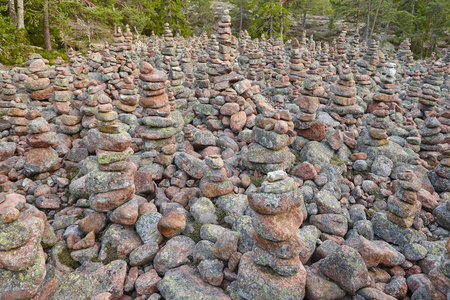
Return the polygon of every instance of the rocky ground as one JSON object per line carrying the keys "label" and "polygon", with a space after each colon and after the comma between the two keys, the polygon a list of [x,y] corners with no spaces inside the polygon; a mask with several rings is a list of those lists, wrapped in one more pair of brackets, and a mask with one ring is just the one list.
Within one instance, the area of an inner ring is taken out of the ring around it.
{"label": "rocky ground", "polygon": [[59,58],[53,65],[33,53],[25,66],[1,72],[0,132],[0,299],[215,299],[450,299],[450,52],[422,61],[414,61],[406,39],[393,57],[382,53],[374,40],[367,49],[360,47],[358,33],[344,31],[329,45],[303,36],[283,44],[281,40],[251,40],[244,31],[239,37],[231,36],[230,16],[224,10],[215,35],[185,39],[174,37],[166,24],[163,37],[135,41],[128,27],[123,34],[119,27],[111,44],[106,43],[103,50],[85,55],[70,50],[68,63]]}

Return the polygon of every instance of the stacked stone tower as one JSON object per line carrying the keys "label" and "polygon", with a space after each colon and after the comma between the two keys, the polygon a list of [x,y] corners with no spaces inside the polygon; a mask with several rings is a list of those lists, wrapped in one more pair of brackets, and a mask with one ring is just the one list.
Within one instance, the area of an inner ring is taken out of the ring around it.
{"label": "stacked stone tower", "polygon": [[238,294],[244,299],[282,299],[291,300],[303,299],[305,294],[306,272],[299,258],[302,245],[300,240],[296,233],[303,221],[301,206],[303,201],[302,195],[296,187],[295,180],[282,171],[268,173],[267,178],[257,190],[249,195],[249,205],[255,212],[252,218],[253,226],[255,230],[254,239],[255,243],[251,252],[245,253],[241,259],[237,283]]}

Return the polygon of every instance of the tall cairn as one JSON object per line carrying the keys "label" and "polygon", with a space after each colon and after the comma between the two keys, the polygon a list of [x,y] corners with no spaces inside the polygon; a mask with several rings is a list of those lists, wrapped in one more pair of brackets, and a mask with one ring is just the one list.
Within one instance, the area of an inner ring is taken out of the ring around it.
{"label": "tall cairn", "polygon": [[353,74],[350,68],[346,63],[340,69],[339,79],[337,83],[331,86],[331,92],[330,99],[332,102],[329,107],[327,107],[328,110],[334,118],[343,123],[350,125],[354,124],[358,121],[356,119],[360,117],[364,114],[364,110],[361,106],[357,104],[357,99],[356,97],[357,91],[353,77]]}
{"label": "tall cairn", "polygon": [[134,73],[136,66],[132,59],[130,54],[125,54],[125,64],[120,67],[119,72],[120,76],[122,80],[116,84],[116,87],[119,91],[119,101],[116,102],[115,105],[119,112],[126,114],[133,114],[138,106],[140,95],[139,97],[138,90],[134,83]]}
{"label": "tall cairn", "polygon": [[163,150],[162,155],[166,155],[172,157],[175,151],[171,146],[175,145],[175,135],[181,131],[184,125],[183,117],[180,112],[171,107],[166,89],[166,84],[167,76],[164,72],[155,70],[149,63],[142,61],[140,69],[140,80],[139,84],[142,89],[142,96],[139,103],[143,108],[143,117],[139,119],[139,124],[136,128],[136,134],[142,137],[144,144],[144,150],[148,151],[155,150],[159,151]]}
{"label": "tall cairn", "polygon": [[305,297],[306,272],[299,258],[302,245],[300,240],[296,233],[303,221],[302,205],[303,197],[294,180],[283,171],[276,171],[268,174],[266,179],[256,191],[248,195],[249,204],[254,212],[252,219],[253,226],[255,230],[254,239],[254,245],[252,251],[244,254],[241,259],[237,281],[237,289],[239,296],[245,299],[257,299],[266,300],[270,299],[301,300]]}
{"label": "tall cairn", "polygon": [[376,109],[372,112],[375,117],[373,121],[370,125],[370,127],[367,139],[364,140],[364,145],[376,147],[385,145],[389,143],[389,138],[387,133],[387,129],[389,126],[389,107],[384,103],[382,102],[378,104]]}
{"label": "tall cairn", "polygon": [[58,58],[55,62],[56,70],[57,74],[58,74],[54,80],[53,93],[51,100],[53,104],[53,108],[55,112],[59,115],[66,114],[70,112],[70,101],[72,98],[72,93],[69,86],[69,76],[70,74],[68,70],[63,66],[63,62],[61,58]]}
{"label": "tall cairn", "polygon": [[112,100],[104,94],[99,99],[98,111],[96,117],[99,127],[90,129],[86,139],[91,147],[95,144],[96,158],[99,165],[98,169],[91,172],[86,175],[85,182],[86,189],[90,196],[91,208],[99,212],[113,211],[109,217],[110,221],[124,225],[132,225],[136,222],[138,215],[138,205],[136,200],[131,201],[135,193],[134,178],[136,171],[136,166],[131,162],[125,161],[128,157],[134,153],[130,146],[131,142],[131,136],[126,132],[120,131],[121,123],[117,120],[118,114],[113,109]]}
{"label": "tall cairn", "polygon": [[424,112],[433,110],[437,104],[439,99],[441,90],[440,86],[444,83],[443,78],[444,74],[445,66],[438,61],[436,61],[432,67],[428,74],[424,75],[423,80],[422,90],[419,97],[419,102],[421,105],[420,109]]}
{"label": "tall cairn", "polygon": [[27,111],[25,116],[29,121],[27,125],[27,143],[32,149],[25,155],[24,173],[26,176],[30,176],[42,174],[42,179],[47,177],[50,175],[48,172],[54,171],[60,167],[60,165],[57,152],[52,147],[56,145],[58,141],[56,132],[50,130],[50,127],[47,121],[43,118],[38,110]]}
{"label": "tall cairn", "polygon": [[322,77],[317,74],[318,70],[317,63],[312,63],[303,83],[303,87],[300,89],[301,95],[293,102],[300,108],[294,120],[296,134],[310,140],[321,141],[325,135],[325,126],[323,122],[317,120],[316,112],[319,107],[319,100],[318,96],[325,93],[321,85],[322,83]]}
{"label": "tall cairn", "polygon": [[17,96],[16,92],[16,88],[10,80],[5,80],[3,83],[2,93],[0,97],[3,109],[4,107],[8,116],[8,121],[12,132],[19,136],[26,135],[27,133],[26,125],[28,124],[28,120],[24,117],[27,112],[27,105],[23,102],[21,98]]}
{"label": "tall cairn", "polygon": [[416,213],[420,211],[422,203],[417,200],[417,193],[420,188],[420,184],[416,176],[413,171],[407,170],[409,171],[397,174],[398,179],[395,182],[395,195],[389,196],[387,203],[388,212],[387,213],[387,218],[392,222],[402,227],[407,228],[411,227]]}
{"label": "tall cairn", "polygon": [[289,70],[289,77],[290,81],[294,86],[299,84],[299,83],[303,81],[303,77],[300,74],[300,72],[303,68],[304,67],[301,61],[300,45],[297,39],[295,37],[291,42],[291,48]]}
{"label": "tall cairn", "polygon": [[195,79],[194,83],[195,87],[196,87],[200,89],[206,89],[210,88],[210,81],[206,72],[207,66],[208,56],[206,55],[200,55],[198,59],[197,67],[195,73]]}
{"label": "tall cairn", "polygon": [[397,94],[393,89],[395,84],[396,64],[394,63],[388,63],[386,72],[386,76],[381,76],[381,80],[379,84],[378,92],[373,96],[373,102],[369,104],[368,111],[371,112],[377,107],[379,102],[385,103],[391,109],[392,109],[400,105],[400,101]]}
{"label": "tall cairn", "polygon": [[36,59],[31,61],[28,67],[28,71],[31,73],[25,82],[25,88],[31,91],[30,96],[32,100],[39,101],[39,105],[48,106],[52,103],[48,102],[52,95],[53,89],[52,85],[50,83],[49,75],[49,71],[50,67],[47,65],[47,61],[43,59]]}
{"label": "tall cairn", "polygon": [[243,159],[245,164],[249,169],[258,171],[266,174],[276,170],[287,170],[291,168],[295,160],[295,156],[289,151],[288,147],[295,139],[294,125],[291,119],[290,113],[286,110],[279,113],[274,110],[269,104],[260,102],[256,104],[259,112],[256,118],[256,124],[252,130],[252,138],[254,142],[249,146],[247,151],[243,155]]}

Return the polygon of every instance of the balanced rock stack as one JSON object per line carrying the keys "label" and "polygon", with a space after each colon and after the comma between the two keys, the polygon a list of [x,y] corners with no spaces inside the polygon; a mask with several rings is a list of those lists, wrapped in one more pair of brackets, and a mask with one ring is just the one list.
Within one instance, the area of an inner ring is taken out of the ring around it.
{"label": "balanced rock stack", "polygon": [[233,193],[234,187],[232,183],[228,178],[227,174],[227,170],[224,165],[224,163],[220,155],[210,155],[205,158],[205,162],[206,166],[204,172],[204,177],[201,179],[199,187],[201,192],[204,197],[211,198],[217,197]]}
{"label": "balanced rock stack", "polygon": [[409,40],[410,39],[405,39],[399,46],[398,52],[397,53],[397,57],[400,62],[407,65],[413,62],[413,54],[411,50],[410,49],[411,44]]}
{"label": "balanced rock stack", "polygon": [[231,57],[231,46],[232,42],[231,37],[232,37],[231,32],[231,17],[229,14],[229,10],[225,9],[218,24],[218,28],[217,33],[218,34],[217,38],[219,45],[219,59],[225,64],[230,63],[232,58]]}
{"label": "balanced rock stack", "polygon": [[[433,185],[438,192],[450,192],[450,149],[442,151],[442,157],[437,166],[435,168],[433,173],[432,171],[429,175],[430,180],[433,182]],[[450,210],[450,205],[447,201],[448,206],[448,210]]]}
{"label": "balanced rock stack", "polygon": [[6,108],[7,110],[8,119],[10,126],[16,135],[22,136],[27,134],[26,124],[27,126],[28,120],[24,117],[27,112],[27,105],[17,96],[16,92],[16,88],[12,83],[8,80],[4,82],[1,96],[0,97],[2,101],[2,108]]}
{"label": "balanced rock stack", "polygon": [[379,86],[378,91],[373,97],[373,103],[370,104],[367,111],[372,112],[377,107],[379,102],[383,102],[383,103],[387,104],[390,109],[394,108],[400,104],[400,101],[397,95],[393,89],[395,84],[396,64],[394,63],[388,63],[386,71],[386,75],[381,77],[381,81],[379,82]]}
{"label": "balanced rock stack", "polygon": [[[139,102],[143,109],[143,117],[139,119],[139,124],[136,128],[136,134],[142,136],[145,151],[167,149],[165,146],[175,145],[175,135],[181,131],[184,125],[183,117],[180,112],[176,110],[171,112],[171,108],[168,95],[166,92],[166,84],[167,76],[164,72],[156,70],[147,62],[142,61],[140,69],[140,80],[139,84],[142,89],[142,96]],[[168,151],[165,155],[172,155],[175,151]]]}
{"label": "balanced rock stack", "polygon": [[123,35],[122,30],[120,26],[118,26],[113,36],[113,42],[110,47],[110,50],[118,54],[123,52],[126,51],[126,47],[125,38]]}
{"label": "balanced rock stack", "polygon": [[295,160],[295,156],[289,151],[288,146],[293,143],[295,139],[294,126],[289,111],[285,110],[278,113],[269,104],[263,103],[258,103],[260,112],[256,118],[256,124],[252,130],[252,139],[254,142],[248,147],[248,151],[243,154],[243,160],[249,169],[267,173],[277,170],[287,170],[291,168]]}
{"label": "balanced rock stack", "polygon": [[422,84],[421,79],[421,67],[419,64],[415,64],[411,69],[412,74],[411,75],[407,89],[405,100],[409,101],[412,103],[418,103]]}
{"label": "balanced rock stack", "polygon": [[[340,121],[349,125],[356,123],[356,119],[364,114],[364,109],[356,103],[357,101],[356,95],[357,91],[353,77],[353,73],[348,65],[344,65],[340,70],[339,79],[337,83],[331,86],[331,94],[330,99],[332,102],[327,109],[331,112],[333,117],[337,118]],[[339,116],[333,115],[335,114]]]}
{"label": "balanced rock stack", "polygon": [[306,272],[299,258],[302,245],[300,239],[296,233],[303,221],[302,205],[303,199],[301,192],[297,188],[295,180],[282,171],[268,173],[267,178],[257,190],[248,196],[249,204],[254,211],[252,222],[255,230],[253,250],[244,254],[241,258],[237,282],[238,295],[245,299],[281,299],[292,300],[303,299],[305,294]]}
{"label": "balanced rock stack", "polygon": [[126,64],[120,67],[120,74],[123,80],[120,83],[116,84],[116,87],[119,91],[119,102],[117,102],[115,106],[120,112],[124,112],[126,114],[130,114],[134,113],[138,105],[140,96],[139,97],[138,90],[134,83],[134,71],[136,67],[134,62],[129,54],[126,54]]}
{"label": "balanced rock stack", "polygon": [[310,140],[321,141],[325,135],[325,124],[321,121],[316,120],[316,112],[319,107],[319,100],[318,96],[323,96],[325,92],[321,85],[322,81],[322,77],[317,74],[318,69],[316,64],[311,64],[308,73],[303,82],[303,88],[299,89],[301,94],[294,102],[300,109],[294,120],[295,130],[298,135]]}
{"label": "balanced rock stack", "polygon": [[198,59],[197,67],[195,73],[195,80],[194,85],[200,89],[206,89],[210,88],[210,82],[208,76],[208,74],[206,73],[208,57],[207,55],[200,55]]}
{"label": "balanced rock stack", "polygon": [[130,28],[128,24],[126,24],[126,30],[124,34],[124,39],[127,52],[132,50],[133,40],[133,35],[130,30]]}
{"label": "balanced rock stack", "polygon": [[92,128],[96,126],[96,120],[95,116],[98,111],[99,97],[101,101],[104,98],[107,102],[106,98],[110,100],[108,96],[104,93],[104,89],[105,85],[100,82],[96,80],[91,80],[86,87],[88,87],[82,98],[83,105],[82,105],[80,110],[83,116],[82,119],[82,124],[83,128],[87,129]]}
{"label": "balanced rock stack", "polygon": [[350,65],[353,66],[359,58],[359,54],[360,48],[359,49],[360,39],[359,30],[357,29],[354,35],[352,40],[350,49],[347,52],[347,58]]}
{"label": "balanced rock stack", "polygon": [[53,94],[51,99],[53,103],[53,108],[55,112],[59,115],[66,114],[70,112],[70,101],[72,98],[72,93],[70,90],[70,86],[69,78],[70,72],[64,67],[61,59],[59,60],[55,60],[56,71],[58,75],[54,78]]}
{"label": "balanced rock stack", "polygon": [[389,107],[384,103],[382,101],[372,113],[376,117],[370,125],[369,133],[368,138],[364,140],[364,144],[370,146],[382,146],[388,144],[389,142],[387,131],[387,129],[389,126]]}
{"label": "balanced rock stack", "polygon": [[[60,166],[59,161],[58,154],[52,147],[58,143],[57,135],[55,131],[50,131],[50,127],[47,121],[43,118],[38,110],[27,111],[25,116],[29,121],[27,125],[27,130],[28,134],[27,139],[27,144],[33,148],[26,154],[25,159],[24,171],[27,176],[31,176],[56,170]],[[41,176],[45,177],[45,173]]]}
{"label": "balanced rock stack", "polygon": [[[92,209],[100,212],[104,212],[114,210],[110,218],[113,222],[125,225],[133,225],[137,219],[137,203],[128,203],[132,198],[135,192],[134,177],[136,170],[136,166],[131,162],[124,161],[134,153],[130,146],[131,142],[131,137],[127,132],[119,131],[120,127],[117,121],[118,114],[113,109],[110,98],[105,95],[99,98],[98,112],[96,117],[100,124],[97,128],[90,129],[86,139],[88,144],[96,150],[96,158],[99,165],[98,169],[91,172],[84,176],[84,184],[89,196]],[[127,207],[121,206],[127,202]],[[123,213],[127,209],[127,214]],[[121,218],[119,216],[128,216]]]}
{"label": "balanced rock stack", "polygon": [[443,77],[445,68],[444,64],[442,64],[437,60],[432,67],[432,68],[427,74],[423,76],[423,81],[422,90],[420,94],[419,102],[421,105],[421,111],[429,111],[433,110],[437,103],[439,99],[441,90],[440,87],[443,83]]}
{"label": "balanced rock stack", "polygon": [[176,107],[179,109],[187,107],[187,96],[183,84],[185,80],[185,76],[179,64],[178,60],[172,59],[170,63],[169,79],[171,84],[173,94],[175,98]]}
{"label": "balanced rock stack", "polygon": [[210,81],[214,82],[214,78],[221,74],[218,71],[221,66],[221,62],[219,58],[219,44],[217,41],[216,36],[212,33],[210,40],[209,38],[208,49],[209,59],[207,64],[206,73],[208,74]]}
{"label": "balanced rock stack", "polygon": [[337,48],[336,46],[337,52],[337,61],[340,62],[346,62],[347,60],[346,54],[347,50],[346,36],[347,30],[347,26],[345,25],[344,24],[342,32],[339,35],[337,41]]}
{"label": "balanced rock stack", "polygon": [[419,130],[421,137],[421,147],[420,145],[422,151],[441,152],[445,150],[449,149],[449,144],[444,142],[445,137],[443,133],[441,133],[441,125],[439,121],[436,117],[436,112],[427,112],[426,115],[427,116],[420,129]]}
{"label": "balanced rock stack", "polygon": [[387,203],[388,212],[387,213],[387,218],[392,222],[402,227],[407,228],[411,227],[413,223],[415,215],[421,209],[421,203],[417,199],[417,193],[420,188],[420,184],[416,176],[412,170],[397,174],[398,179],[395,183],[395,195],[389,196]]}
{"label": "balanced rock stack", "polygon": [[34,59],[27,68],[30,73],[29,77],[25,80],[25,88],[31,91],[30,95],[31,99],[39,101],[39,105],[45,106],[49,106],[51,104],[48,100],[50,99],[52,95],[53,89],[50,83],[49,74],[49,67],[43,59]]}
{"label": "balanced rock stack", "polygon": [[170,71],[170,63],[175,56],[176,54],[176,46],[174,41],[173,34],[170,28],[168,23],[165,23],[164,26],[163,35],[164,43],[164,47],[160,53],[164,56],[163,61],[163,66],[166,71]]}
{"label": "balanced rock stack", "polygon": [[30,299],[36,295],[39,291],[46,275],[46,268],[45,266],[46,256],[41,245],[44,234],[45,222],[40,216],[44,214],[38,211],[33,205],[34,211],[26,209],[25,197],[18,194],[8,194],[0,209],[0,230],[1,234],[0,245],[0,299]]}

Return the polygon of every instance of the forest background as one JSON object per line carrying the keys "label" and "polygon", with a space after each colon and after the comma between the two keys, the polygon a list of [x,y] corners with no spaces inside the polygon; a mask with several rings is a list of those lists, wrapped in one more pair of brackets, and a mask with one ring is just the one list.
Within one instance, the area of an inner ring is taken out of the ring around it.
{"label": "forest background", "polygon": [[412,51],[417,58],[424,58],[434,52],[439,56],[439,50],[449,45],[450,21],[450,0],[234,0],[222,1],[200,0],[13,0],[0,0],[0,63],[13,65],[25,62],[30,52],[37,52],[49,59],[64,55],[69,47],[82,51],[97,47],[101,42],[110,40],[117,25],[124,28],[127,23],[134,35],[143,40],[154,32],[157,36],[163,33],[163,24],[167,21],[175,34],[185,37],[214,32],[221,11],[226,8],[232,13],[233,33],[238,36],[239,30],[247,30],[252,38],[258,38],[263,34],[267,37],[281,37],[286,40],[292,37],[298,37],[304,31],[318,40],[331,41],[344,24],[348,25],[350,33],[359,30],[363,44],[367,44],[374,38],[380,40],[382,44],[397,45],[406,38],[410,38]]}

